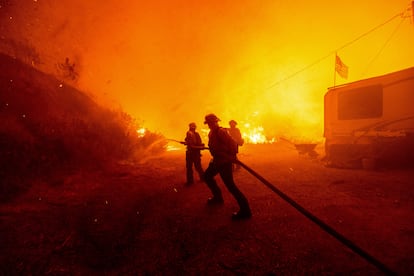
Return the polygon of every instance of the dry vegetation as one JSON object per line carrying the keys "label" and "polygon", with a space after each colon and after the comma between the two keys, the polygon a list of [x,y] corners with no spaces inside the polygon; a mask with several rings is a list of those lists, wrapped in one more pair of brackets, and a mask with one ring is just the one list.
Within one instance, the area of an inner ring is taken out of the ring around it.
{"label": "dry vegetation", "polygon": [[3,201],[28,188],[26,180],[35,177],[47,177],[56,173],[80,168],[105,166],[112,162],[144,158],[156,152],[162,152],[165,145],[161,135],[148,131],[143,137],[138,137],[136,131],[139,126],[128,114],[118,110],[114,111],[99,106],[91,98],[68,85],[50,76],[37,71],[33,68],[5,55],[0,55],[0,85],[1,89],[0,100],[0,177],[2,181],[0,185],[0,200]]}

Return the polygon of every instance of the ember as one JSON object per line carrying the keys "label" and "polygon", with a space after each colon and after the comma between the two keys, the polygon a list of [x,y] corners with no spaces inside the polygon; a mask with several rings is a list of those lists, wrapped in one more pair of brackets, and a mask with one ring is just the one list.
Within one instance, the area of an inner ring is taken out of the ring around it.
{"label": "ember", "polygon": [[146,129],[144,128],[139,128],[141,129],[137,129],[136,131],[138,135],[138,137],[142,138],[143,137],[144,137],[146,133]]}

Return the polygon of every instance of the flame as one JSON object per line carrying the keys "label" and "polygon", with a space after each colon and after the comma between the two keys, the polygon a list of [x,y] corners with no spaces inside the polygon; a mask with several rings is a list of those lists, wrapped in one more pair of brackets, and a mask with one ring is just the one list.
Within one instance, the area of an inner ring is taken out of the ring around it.
{"label": "flame", "polygon": [[242,133],[242,136],[246,143],[259,144],[268,142],[267,141],[266,137],[264,134],[264,129],[262,126],[252,127],[249,123],[245,123],[244,126],[246,130]]}
{"label": "flame", "polygon": [[253,126],[249,123],[245,123],[243,127],[244,131],[242,131],[242,136],[245,141],[245,143],[250,144],[269,144],[277,142],[277,141],[276,137],[272,137],[266,136],[266,132],[263,126]]}
{"label": "flame", "polygon": [[[231,1],[188,1],[184,6],[178,1],[129,1],[127,5],[119,5],[117,1],[33,1],[24,5],[7,5],[0,20],[2,35],[1,51],[25,60],[31,60],[40,70],[56,75],[56,65],[66,54],[75,62],[80,74],[75,85],[83,91],[91,91],[97,100],[109,105],[120,104],[125,111],[138,120],[145,120],[145,128],[172,137],[181,136],[188,122],[195,121],[200,124],[205,114],[212,112],[222,118],[236,119],[247,143],[269,143],[282,136],[297,141],[321,140],[323,136],[323,95],[334,82],[334,57],[324,58],[329,53],[394,15],[407,9],[407,0],[377,1],[373,10],[371,1],[350,2],[339,9],[322,1],[244,1],[235,6]],[[414,57],[412,27],[408,20],[396,18],[357,42],[342,49],[339,54],[350,69],[349,80],[335,78],[336,85],[413,66]],[[140,129],[136,132],[141,137],[146,135],[146,129]],[[56,43],[47,43],[50,36],[56,37]],[[33,62],[38,56],[43,62]],[[263,113],[248,116],[258,110]],[[353,21],[347,18],[362,18]],[[129,20],[136,17],[141,20]]]}
{"label": "flame", "polygon": [[140,128],[136,130],[137,133],[139,138],[140,138],[144,137],[147,131],[146,128]]}
{"label": "flame", "polygon": [[250,115],[248,115],[246,121],[241,124],[240,128],[243,138],[247,144],[257,144],[274,143],[277,139],[266,131],[264,126],[260,123],[264,120],[261,119],[261,114],[259,111],[255,111]]}

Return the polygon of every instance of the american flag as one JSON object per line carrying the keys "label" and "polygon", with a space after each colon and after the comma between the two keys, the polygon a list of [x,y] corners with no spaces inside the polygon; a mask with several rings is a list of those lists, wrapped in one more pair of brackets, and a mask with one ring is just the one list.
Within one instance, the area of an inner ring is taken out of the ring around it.
{"label": "american flag", "polygon": [[345,65],[339,57],[340,56],[336,55],[335,64],[335,71],[343,78],[347,79],[348,77],[348,66]]}

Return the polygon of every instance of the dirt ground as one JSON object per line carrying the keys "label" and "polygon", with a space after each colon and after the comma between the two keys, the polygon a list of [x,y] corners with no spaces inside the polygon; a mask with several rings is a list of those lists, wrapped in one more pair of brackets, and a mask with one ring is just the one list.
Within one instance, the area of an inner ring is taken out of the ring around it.
{"label": "dirt ground", "polygon": [[[243,168],[235,172],[235,181],[250,201],[253,216],[250,220],[234,222],[230,219],[231,213],[237,210],[237,205],[218,179],[219,184],[223,189],[225,204],[219,207],[206,206],[206,199],[211,195],[205,184],[200,182],[185,188],[184,150],[170,152],[140,164],[118,164],[99,171],[74,171],[34,180],[32,189],[11,201],[0,204],[0,270],[2,275],[301,275],[381,275],[380,270],[304,216]],[[281,142],[269,145],[246,145],[241,148],[239,159],[299,204],[393,271],[401,275],[414,275],[414,173],[413,169],[389,170],[350,170],[325,167],[320,155],[316,158],[298,152],[287,143]],[[207,167],[210,157],[209,152],[203,152],[203,166]]]}

